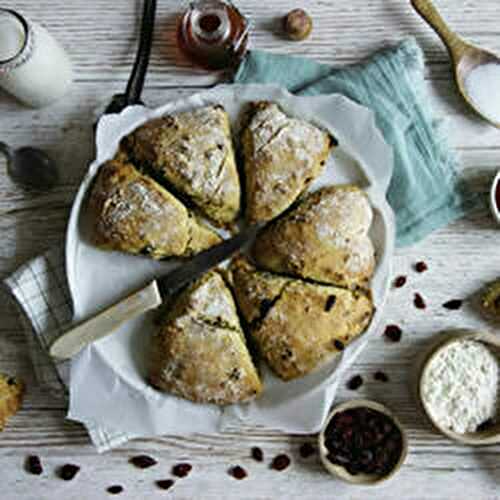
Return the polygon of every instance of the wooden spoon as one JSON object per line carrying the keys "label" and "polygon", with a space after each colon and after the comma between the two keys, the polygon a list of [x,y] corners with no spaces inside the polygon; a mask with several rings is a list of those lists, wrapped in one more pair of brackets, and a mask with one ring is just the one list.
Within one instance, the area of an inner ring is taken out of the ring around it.
{"label": "wooden spoon", "polygon": [[486,64],[500,64],[500,58],[492,53],[466,42],[449,28],[435,7],[430,0],[411,0],[411,4],[419,14],[434,30],[444,42],[451,57],[454,68],[455,79],[460,93],[471,108],[484,119],[493,125],[500,128],[500,122],[494,121],[478,109],[470,97],[465,86],[465,82],[470,73],[479,66]]}

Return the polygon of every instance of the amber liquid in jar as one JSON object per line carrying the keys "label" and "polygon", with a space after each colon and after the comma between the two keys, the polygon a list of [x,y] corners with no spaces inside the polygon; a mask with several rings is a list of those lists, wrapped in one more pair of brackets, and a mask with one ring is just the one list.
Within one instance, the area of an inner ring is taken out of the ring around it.
{"label": "amber liquid in jar", "polygon": [[183,14],[178,23],[177,36],[179,46],[183,53],[194,63],[208,69],[218,70],[233,67],[239,62],[246,52],[248,42],[249,22],[231,2],[218,0],[200,0],[190,4],[189,9]]}

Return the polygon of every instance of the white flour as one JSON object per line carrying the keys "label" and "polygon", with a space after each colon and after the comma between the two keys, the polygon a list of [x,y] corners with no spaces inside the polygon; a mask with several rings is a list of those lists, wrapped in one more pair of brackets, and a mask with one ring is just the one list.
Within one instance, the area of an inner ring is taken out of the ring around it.
{"label": "white flour", "polygon": [[486,117],[495,122],[500,123],[500,64],[492,63],[481,65],[471,71],[465,81],[466,92],[478,110]]}
{"label": "white flour", "polygon": [[423,400],[430,414],[441,426],[462,434],[468,432],[474,432],[481,423],[496,416],[497,410],[498,382],[498,363],[497,359],[490,349],[480,342],[468,340],[452,343],[431,360],[425,372],[422,387],[422,394]]}

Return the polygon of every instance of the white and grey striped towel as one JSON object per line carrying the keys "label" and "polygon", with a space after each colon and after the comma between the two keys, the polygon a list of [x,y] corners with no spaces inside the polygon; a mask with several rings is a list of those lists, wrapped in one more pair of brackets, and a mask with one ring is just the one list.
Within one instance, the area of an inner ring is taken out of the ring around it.
{"label": "white and grey striped towel", "polygon": [[[63,244],[30,261],[21,267],[4,281],[5,286],[15,298],[19,306],[33,364],[38,382],[57,396],[67,398],[70,369],[70,361],[55,362],[48,353],[48,348],[55,339],[68,329],[73,320],[72,302],[66,278]],[[126,434],[97,426],[88,425],[87,429],[93,443],[99,452],[107,451],[124,443],[133,437]]]}

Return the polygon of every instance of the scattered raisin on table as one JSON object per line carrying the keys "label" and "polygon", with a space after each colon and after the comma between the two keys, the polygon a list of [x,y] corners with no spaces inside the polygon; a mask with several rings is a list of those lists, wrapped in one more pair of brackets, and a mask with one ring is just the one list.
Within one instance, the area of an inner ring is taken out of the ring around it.
{"label": "scattered raisin on table", "polygon": [[66,481],[72,480],[80,470],[80,467],[76,465],[72,464],[65,464],[59,469],[58,474],[60,478]]}
{"label": "scattered raisin on table", "polygon": [[156,481],[156,485],[161,489],[166,490],[170,489],[174,484],[174,480],[170,479],[167,479],[163,480],[158,480]]}
{"label": "scattered raisin on table", "polygon": [[350,390],[356,390],[360,388],[363,384],[363,379],[360,375],[356,375],[349,380],[347,384],[347,388]]}
{"label": "scattered raisin on table", "polygon": [[229,474],[233,476],[236,479],[241,480],[247,477],[247,473],[245,469],[238,465],[237,466],[231,467],[229,470]]}
{"label": "scattered raisin on table", "polygon": [[428,267],[426,263],[422,261],[420,261],[415,264],[415,269],[418,273],[422,273],[428,270]]}
{"label": "scattered raisin on table", "polygon": [[301,445],[299,449],[299,453],[302,458],[307,458],[315,454],[316,450],[316,449],[311,443],[307,442],[306,442]]}
{"label": "scattered raisin on table", "polygon": [[374,373],[374,379],[378,381],[384,382],[388,382],[389,381],[389,377],[383,372],[382,371],[378,371]]}
{"label": "scattered raisin on table", "polygon": [[191,471],[192,469],[192,465],[188,463],[180,463],[173,466],[172,470],[172,474],[180,478],[186,477]]}
{"label": "scattered raisin on table", "polygon": [[119,494],[123,491],[123,487],[119,485],[113,485],[109,487],[108,487],[106,491],[111,494],[116,495],[114,494]]}
{"label": "scattered raisin on table", "polygon": [[157,464],[157,461],[153,458],[147,455],[138,455],[133,457],[128,461],[132,464],[137,467],[141,469],[145,469],[155,465]]}
{"label": "scattered raisin on table", "polygon": [[285,454],[278,454],[273,460],[271,464],[271,468],[278,471],[282,471],[284,470],[289,466],[291,462],[289,457]]}
{"label": "scattered raisin on table", "polygon": [[402,276],[402,275],[396,278],[394,282],[394,286],[395,288],[399,288],[403,287],[406,283],[407,279],[406,276]]}
{"label": "scattered raisin on table", "polygon": [[392,325],[387,325],[385,329],[384,334],[387,338],[393,342],[398,342],[401,340],[402,332],[401,328],[397,325],[391,324]]}
{"label": "scattered raisin on table", "polygon": [[416,308],[420,309],[424,309],[426,308],[426,304],[423,298],[419,293],[415,293],[414,298],[414,304]]}
{"label": "scattered raisin on table", "polygon": [[454,299],[446,302],[442,305],[444,309],[445,308],[451,310],[457,310],[461,308],[463,301],[458,299]]}
{"label": "scattered raisin on table", "polygon": [[252,447],[251,451],[251,455],[254,460],[260,462],[262,462],[264,458],[263,452],[261,448],[257,447]]}
{"label": "scattered raisin on table", "polygon": [[30,473],[36,475],[41,475],[43,471],[43,469],[40,458],[36,455],[29,455],[26,461],[26,470]]}

